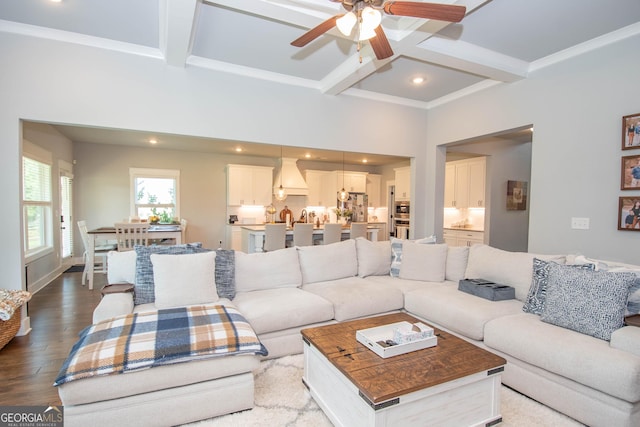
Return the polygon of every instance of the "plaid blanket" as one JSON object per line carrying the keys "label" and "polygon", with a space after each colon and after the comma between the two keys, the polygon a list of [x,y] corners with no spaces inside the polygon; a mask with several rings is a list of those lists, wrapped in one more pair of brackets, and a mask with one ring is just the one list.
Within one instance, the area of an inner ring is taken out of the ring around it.
{"label": "plaid blanket", "polygon": [[266,350],[247,321],[235,308],[218,305],[201,305],[129,314],[104,321],[84,329],[63,365],[54,383],[57,386],[74,380],[101,375],[130,372],[158,366],[226,355],[251,353],[261,355],[268,355]]}

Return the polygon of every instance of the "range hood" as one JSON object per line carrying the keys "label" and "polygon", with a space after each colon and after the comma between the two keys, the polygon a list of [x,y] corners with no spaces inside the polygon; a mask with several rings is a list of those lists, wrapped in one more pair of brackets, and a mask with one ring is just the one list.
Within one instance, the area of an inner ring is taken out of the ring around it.
{"label": "range hood", "polygon": [[309,193],[308,187],[296,164],[298,159],[292,158],[282,158],[282,164],[274,180],[273,187],[274,194],[276,193],[280,185],[282,185],[288,195],[308,195]]}

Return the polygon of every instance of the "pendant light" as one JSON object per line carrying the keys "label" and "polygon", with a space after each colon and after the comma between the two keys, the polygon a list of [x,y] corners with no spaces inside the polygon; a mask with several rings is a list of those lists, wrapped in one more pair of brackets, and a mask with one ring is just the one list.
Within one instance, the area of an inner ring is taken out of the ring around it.
{"label": "pendant light", "polygon": [[281,162],[280,181],[280,185],[276,193],[275,194],[275,199],[278,201],[283,201],[286,199],[287,195],[285,190],[282,185],[283,162],[283,150],[281,145]]}
{"label": "pendant light", "polygon": [[343,160],[342,158],[343,168],[342,174],[343,176],[343,183],[342,188],[338,193],[338,199],[340,202],[344,202],[348,200],[349,196],[349,194],[345,189],[344,185],[345,177],[345,170],[344,155],[344,151],[342,154]]}

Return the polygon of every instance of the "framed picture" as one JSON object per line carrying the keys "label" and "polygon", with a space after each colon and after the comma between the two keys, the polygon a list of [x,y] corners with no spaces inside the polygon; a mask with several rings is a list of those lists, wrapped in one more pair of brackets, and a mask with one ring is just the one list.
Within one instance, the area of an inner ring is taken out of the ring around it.
{"label": "framed picture", "polygon": [[624,150],[640,148],[640,113],[624,116],[622,120],[622,150]]}
{"label": "framed picture", "polygon": [[633,231],[640,231],[640,196],[636,197],[619,197],[618,230]]}
{"label": "framed picture", "polygon": [[640,154],[636,155],[621,157],[621,190],[640,190]]}
{"label": "framed picture", "polygon": [[523,181],[513,181],[509,180],[507,183],[507,195],[506,210],[526,210],[527,194],[527,182]]}

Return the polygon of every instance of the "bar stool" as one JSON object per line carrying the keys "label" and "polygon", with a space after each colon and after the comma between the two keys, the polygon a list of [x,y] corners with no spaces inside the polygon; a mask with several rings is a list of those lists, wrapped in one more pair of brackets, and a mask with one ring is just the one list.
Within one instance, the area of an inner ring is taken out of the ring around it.
{"label": "bar stool", "polygon": [[293,229],[293,246],[311,246],[313,243],[313,231],[314,225],[311,223],[295,223]]}
{"label": "bar stool", "polygon": [[342,235],[342,224],[338,223],[329,223],[324,225],[323,238],[323,245],[334,243],[341,241]]}
{"label": "bar stool", "polygon": [[367,228],[368,224],[365,222],[353,222],[352,224],[351,222],[350,233],[350,239],[355,239],[359,237],[367,237]]}
{"label": "bar stool", "polygon": [[263,248],[264,252],[272,251],[285,248],[286,232],[286,224],[282,223],[283,224],[265,224],[265,236]]}

